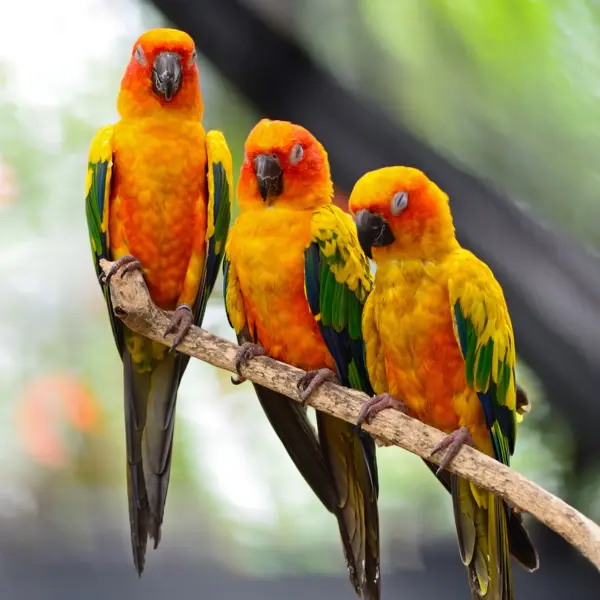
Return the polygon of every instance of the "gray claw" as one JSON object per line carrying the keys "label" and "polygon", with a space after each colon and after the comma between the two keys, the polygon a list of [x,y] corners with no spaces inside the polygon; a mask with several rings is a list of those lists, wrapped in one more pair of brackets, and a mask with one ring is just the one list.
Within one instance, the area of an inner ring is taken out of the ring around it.
{"label": "gray claw", "polygon": [[175,350],[183,340],[189,331],[193,323],[193,313],[191,308],[185,304],[180,304],[174,312],[167,328],[164,334],[165,336],[171,333],[178,332],[172,343],[170,351]]}
{"label": "gray claw", "polygon": [[241,367],[245,365],[253,358],[260,356],[264,356],[266,353],[265,349],[261,346],[250,342],[245,342],[236,350],[235,367],[239,377],[235,378],[231,378],[233,385],[239,385],[245,381],[245,379],[241,374]]}
{"label": "gray claw", "polygon": [[336,374],[330,369],[324,368],[307,372],[301,377],[300,377],[296,384],[299,391],[300,398],[302,399],[304,405],[312,393],[327,381],[339,384],[339,380]]}

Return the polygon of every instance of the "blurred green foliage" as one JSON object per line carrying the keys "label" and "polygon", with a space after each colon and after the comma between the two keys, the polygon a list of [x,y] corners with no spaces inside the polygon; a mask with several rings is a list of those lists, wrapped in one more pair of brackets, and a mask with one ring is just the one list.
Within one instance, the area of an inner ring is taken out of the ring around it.
{"label": "blurred green foliage", "polygon": [[600,248],[598,188],[600,172],[595,158],[600,150],[600,117],[598,63],[600,31],[600,6],[593,2],[530,0],[515,2],[464,0],[406,0],[394,3],[383,0],[362,0],[363,15],[370,33],[393,59],[396,96],[391,106],[423,138],[513,198],[529,203],[540,213],[567,227],[572,235]]}

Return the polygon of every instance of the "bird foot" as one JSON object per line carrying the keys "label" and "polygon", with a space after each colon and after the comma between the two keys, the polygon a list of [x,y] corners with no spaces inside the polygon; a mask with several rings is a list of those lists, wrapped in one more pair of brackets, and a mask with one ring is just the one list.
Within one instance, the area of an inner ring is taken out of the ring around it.
{"label": "bird foot", "polygon": [[308,371],[297,381],[297,386],[301,400],[304,406],[312,393],[327,381],[339,384],[339,380],[336,374],[331,369],[325,368]]}
{"label": "bird foot", "polygon": [[444,470],[459,452],[463,445],[474,446],[474,444],[470,434],[466,427],[462,427],[448,435],[434,447],[431,456],[445,449],[447,449],[446,453],[438,468],[437,474]]}
{"label": "bird foot", "polygon": [[189,331],[193,323],[193,310],[186,304],[180,304],[172,314],[169,324],[164,333],[165,336],[171,333],[177,332],[170,349],[170,352],[176,349],[183,340]]}
{"label": "bird foot", "polygon": [[404,403],[389,394],[386,393],[374,396],[364,403],[360,411],[357,422],[358,429],[365,423],[369,424],[376,415],[383,410],[388,409],[393,409],[401,412],[404,414],[408,414],[408,408]]}
{"label": "bird foot", "polygon": [[100,278],[101,283],[105,284],[109,284],[113,276],[121,269],[120,277],[121,277],[126,273],[137,269],[142,270],[142,266],[139,260],[135,256],[128,254],[114,261],[110,269],[106,275],[102,274]]}
{"label": "bird foot", "polygon": [[528,397],[525,391],[518,385],[516,385],[516,412],[522,416],[530,411],[531,407]]}
{"label": "bird foot", "polygon": [[264,356],[266,353],[265,349],[261,346],[250,342],[245,342],[236,350],[235,367],[239,377],[232,377],[231,382],[235,385],[239,385],[245,381],[245,379],[241,374],[241,367],[245,365],[253,358],[260,356]]}

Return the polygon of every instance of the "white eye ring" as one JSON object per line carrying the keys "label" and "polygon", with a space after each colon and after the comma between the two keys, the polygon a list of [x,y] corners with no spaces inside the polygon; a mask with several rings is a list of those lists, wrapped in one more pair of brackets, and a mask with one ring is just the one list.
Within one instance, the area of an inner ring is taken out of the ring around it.
{"label": "white eye ring", "polygon": [[138,45],[135,50],[135,56],[136,60],[140,65],[144,66],[148,65],[147,64],[144,52],[141,46],[142,45]]}
{"label": "white eye ring", "polygon": [[298,142],[291,150],[289,159],[292,165],[296,165],[303,159],[304,153],[303,146]]}
{"label": "white eye ring", "polygon": [[191,55],[189,63],[189,66],[192,66],[195,62],[197,58],[197,52],[195,48],[194,49]]}
{"label": "white eye ring", "polygon": [[393,197],[390,205],[390,209],[393,216],[397,216],[404,210],[405,210],[408,204],[408,193],[404,191],[401,191],[396,193]]}

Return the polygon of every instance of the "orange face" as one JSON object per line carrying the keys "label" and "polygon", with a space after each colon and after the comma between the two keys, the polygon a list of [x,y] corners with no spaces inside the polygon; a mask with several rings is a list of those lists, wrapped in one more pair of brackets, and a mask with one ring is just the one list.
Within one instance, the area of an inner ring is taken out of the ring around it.
{"label": "orange face", "polygon": [[196,62],[196,52],[194,42],[188,34],[178,30],[161,28],[148,31],[141,36],[134,45],[129,63],[122,81],[118,104],[119,111],[122,116],[145,116],[163,109],[189,112],[194,118],[202,119],[202,100],[199,85],[199,77]]}
{"label": "orange face", "polygon": [[373,259],[372,250],[377,254],[376,248],[389,247],[404,255],[422,258],[429,252],[435,252],[436,247],[442,246],[455,237],[448,201],[448,196],[422,173],[418,169],[407,167],[389,167],[367,173],[356,183],[350,197],[349,206],[350,210],[356,217],[359,239],[366,254]]}
{"label": "orange face", "polygon": [[284,206],[288,208],[301,210],[315,207],[331,201],[333,192],[327,155],[324,149],[311,133],[302,127],[285,121],[273,121],[263,118],[250,133],[245,144],[245,155],[238,186],[238,201],[242,210],[267,208],[271,206]]}

